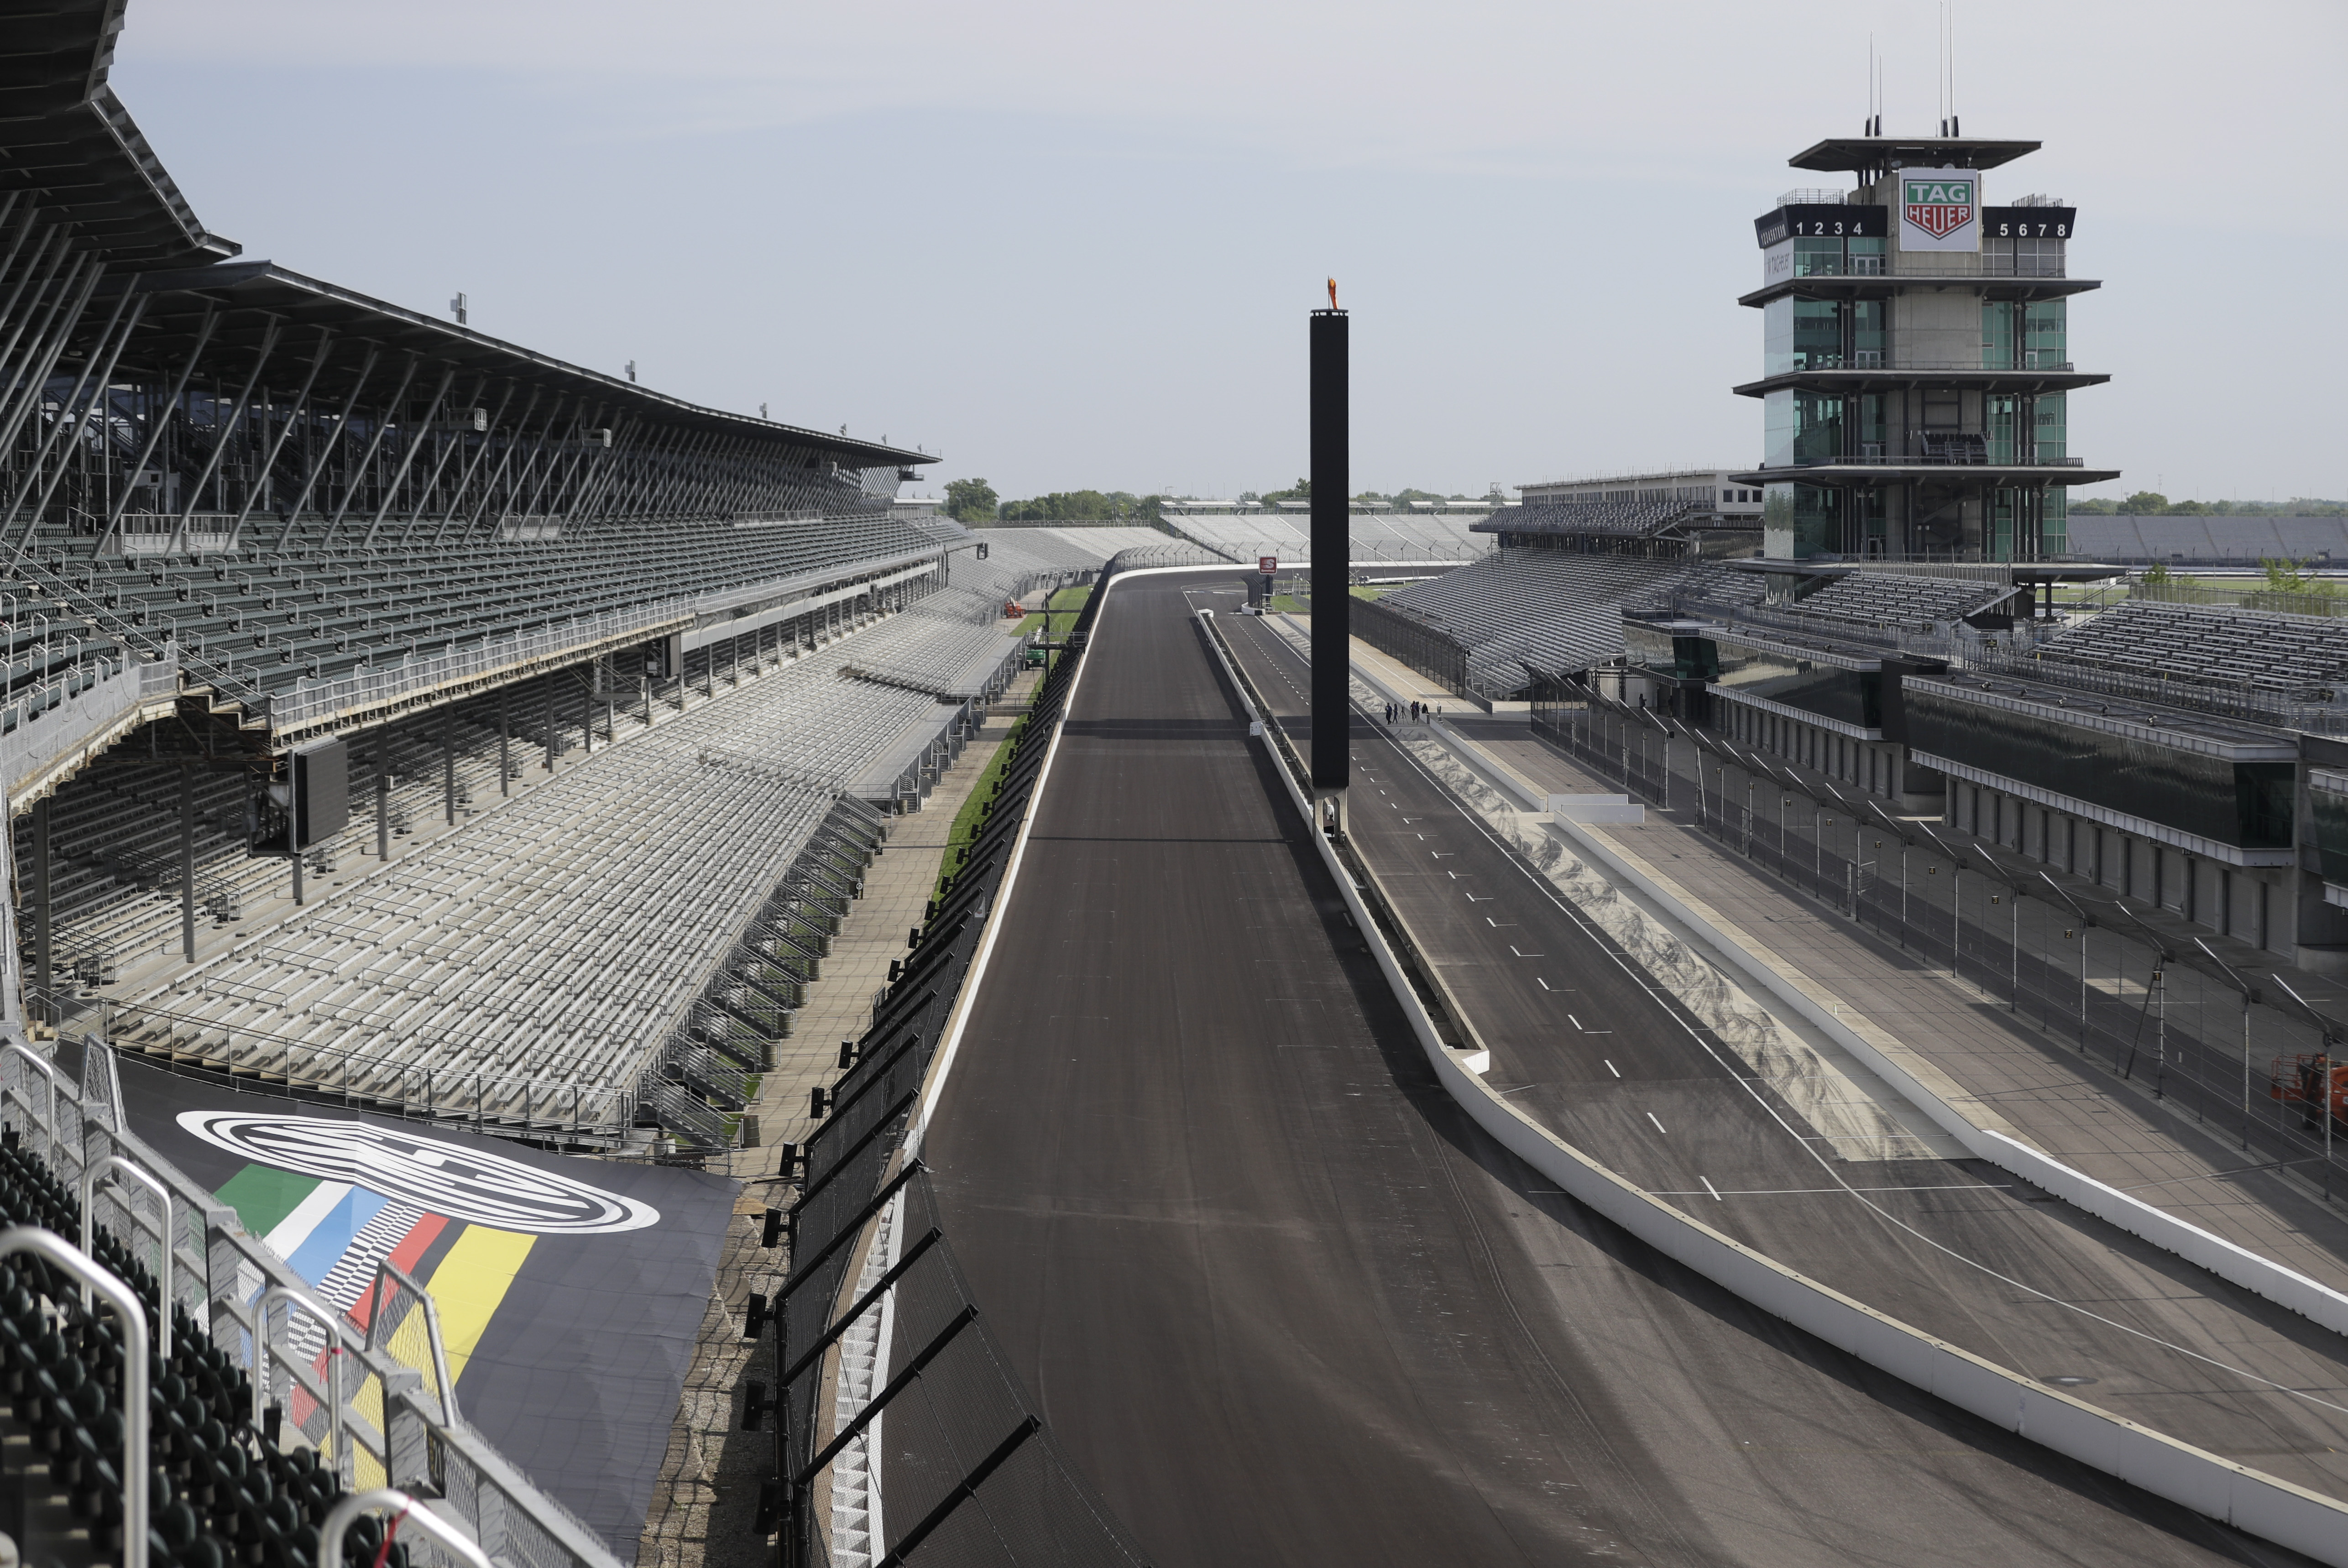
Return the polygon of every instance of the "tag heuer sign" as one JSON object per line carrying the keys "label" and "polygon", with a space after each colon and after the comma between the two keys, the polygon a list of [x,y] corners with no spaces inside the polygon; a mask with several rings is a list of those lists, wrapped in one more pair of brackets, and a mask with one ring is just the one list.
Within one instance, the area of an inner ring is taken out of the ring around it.
{"label": "tag heuer sign", "polygon": [[1979,250],[1979,171],[1961,169],[1908,169],[1900,171],[1900,248],[1905,251],[1972,252]]}

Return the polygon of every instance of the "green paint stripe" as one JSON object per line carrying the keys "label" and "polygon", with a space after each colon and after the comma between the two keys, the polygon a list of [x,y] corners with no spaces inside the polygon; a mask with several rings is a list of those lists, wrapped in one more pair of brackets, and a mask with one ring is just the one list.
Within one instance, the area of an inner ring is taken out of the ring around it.
{"label": "green paint stripe", "polygon": [[248,1234],[266,1237],[306,1196],[321,1184],[321,1179],[294,1173],[259,1164],[248,1164],[218,1190],[215,1196],[236,1210]]}

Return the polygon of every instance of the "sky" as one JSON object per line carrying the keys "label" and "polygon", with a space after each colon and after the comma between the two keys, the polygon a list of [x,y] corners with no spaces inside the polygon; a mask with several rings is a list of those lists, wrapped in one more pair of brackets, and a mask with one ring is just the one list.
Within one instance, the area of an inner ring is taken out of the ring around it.
{"label": "sky", "polygon": [[[1760,375],[1761,315],[1734,302],[1761,282],[1751,222],[1789,189],[1834,183],[1785,163],[1818,139],[1858,134],[1868,109],[1871,36],[1889,133],[1928,134],[1941,116],[1941,0],[1780,5],[1511,0],[1209,0],[1114,5],[1064,0],[132,0],[111,80],[205,224],[279,264],[425,312],[465,292],[475,328],[698,402],[941,453],[909,495],[982,476],[1007,497],[1079,488],[1220,496],[1286,486],[1305,469],[1305,320],[1332,275],[1353,318],[1354,489],[1468,491],[1575,475],[1760,460],[1761,407],[1728,389]],[[2335,1],[1956,0],[1952,81],[1966,135],[2042,139],[2044,149],[1983,179],[1986,202],[2046,192],[2080,209],[2069,270],[2106,285],[2071,303],[2072,358],[2114,380],[2071,396],[2070,452],[2125,478],[2081,494],[2260,499],[2348,495],[2343,255],[2348,227],[2348,5]]]}

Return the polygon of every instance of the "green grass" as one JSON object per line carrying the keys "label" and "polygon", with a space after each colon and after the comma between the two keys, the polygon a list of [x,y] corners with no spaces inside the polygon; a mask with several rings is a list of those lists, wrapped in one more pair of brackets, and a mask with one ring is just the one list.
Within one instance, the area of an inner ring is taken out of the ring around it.
{"label": "green grass", "polygon": [[960,869],[956,852],[977,838],[982,826],[982,810],[1008,766],[1013,745],[1029,722],[1023,717],[1000,744],[952,824],[947,847],[942,857],[937,886],[933,887],[932,898],[942,898],[945,879]]}
{"label": "green grass", "polygon": [[1387,588],[1365,585],[1352,585],[1349,590],[1352,596],[1357,599],[1374,602],[1393,590]]}
{"label": "green grass", "polygon": [[[1075,616],[1057,614],[1062,611],[1080,611],[1088,599],[1092,590],[1089,585],[1060,589],[1046,602],[1054,614],[1050,618],[1047,630],[1050,634],[1064,636],[1073,628]],[[1046,628],[1046,617],[1040,612],[1030,614],[1016,630],[1022,634]]]}
{"label": "green grass", "polygon": [[1311,611],[1310,600],[1301,600],[1291,594],[1276,594],[1268,603],[1269,608],[1275,611],[1299,614],[1309,614]]}

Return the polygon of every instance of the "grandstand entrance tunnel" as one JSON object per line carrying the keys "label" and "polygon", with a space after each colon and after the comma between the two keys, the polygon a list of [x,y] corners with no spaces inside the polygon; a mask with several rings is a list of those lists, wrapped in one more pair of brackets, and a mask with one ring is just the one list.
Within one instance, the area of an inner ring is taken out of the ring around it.
{"label": "grandstand entrance tunnel", "polygon": [[1063,1444],[1157,1562],[1553,1562],[1570,1551],[1659,1563],[2235,1561],[2222,1530],[2048,1456],[1859,1365],[1648,1253],[1490,1144],[1439,1088],[1192,616],[1243,602],[1238,570],[1122,581],[1097,622],[997,936],[920,1148],[976,1300]]}

